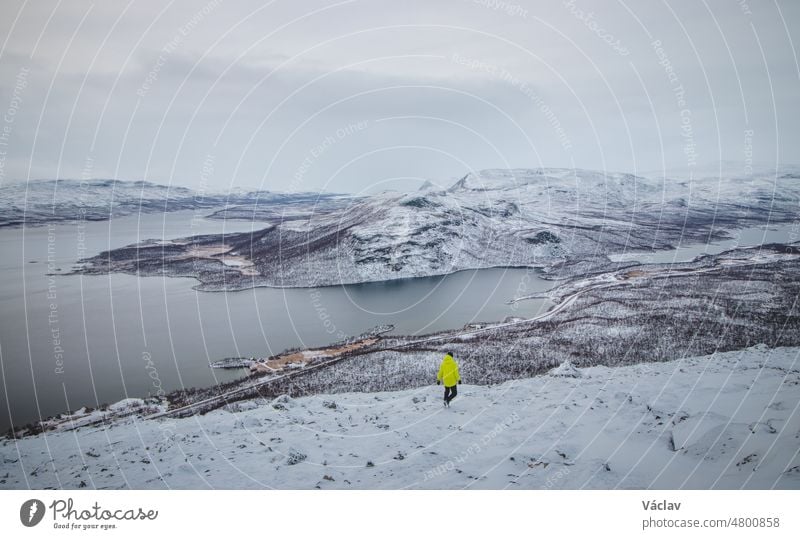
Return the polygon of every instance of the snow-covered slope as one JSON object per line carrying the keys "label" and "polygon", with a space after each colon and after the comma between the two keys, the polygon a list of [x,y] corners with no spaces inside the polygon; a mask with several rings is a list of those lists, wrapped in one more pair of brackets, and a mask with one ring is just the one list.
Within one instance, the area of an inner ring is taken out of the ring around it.
{"label": "snow-covered slope", "polygon": [[552,210],[581,214],[582,210],[619,207],[633,210],[639,206],[659,205],[716,204],[722,205],[733,204],[741,207],[758,206],[766,200],[800,195],[800,168],[790,166],[755,172],[750,176],[737,175],[726,169],[716,175],[708,173],[693,178],[645,177],[632,174],[591,170],[547,168],[537,169],[494,169],[468,174],[450,188],[450,192],[512,193],[506,196],[532,201],[538,200],[547,202]]}
{"label": "snow-covered slope", "polygon": [[761,344],[750,349],[676,361],[614,368],[596,367],[520,380],[489,387],[462,385],[450,409],[441,407],[441,388],[433,385],[416,390],[373,394],[344,394],[294,399],[283,397],[271,402],[243,401],[204,415],[176,420],[144,420],[130,416],[103,427],[93,427],[4,441],[0,449],[3,461],[2,488],[601,488],[800,488],[800,348],[769,349]]}

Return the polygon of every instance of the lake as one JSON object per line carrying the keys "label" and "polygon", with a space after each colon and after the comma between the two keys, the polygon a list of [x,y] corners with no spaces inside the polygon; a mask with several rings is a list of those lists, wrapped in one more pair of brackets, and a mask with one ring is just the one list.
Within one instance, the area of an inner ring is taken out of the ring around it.
{"label": "lake", "polygon": [[642,263],[655,263],[664,264],[688,262],[699,256],[715,254],[741,247],[752,247],[772,243],[790,243],[800,239],[800,228],[797,223],[762,226],[729,231],[733,238],[707,243],[680,245],[670,250],[642,252],[626,252],[608,256],[612,261],[619,262],[636,261]]}
{"label": "lake", "polygon": [[0,428],[5,429],[86,405],[94,407],[129,397],[142,397],[184,387],[203,387],[241,377],[245,371],[211,369],[208,363],[230,356],[270,356],[290,347],[323,345],[349,335],[357,335],[379,324],[394,324],[396,334],[420,334],[460,327],[471,322],[503,320],[507,316],[533,317],[551,306],[543,299],[507,305],[505,300],[550,289],[554,283],[540,279],[534,270],[498,269],[463,271],[447,276],[309,289],[260,288],[235,292],[196,292],[193,279],[130,276],[114,274],[103,276],[48,276],[48,265],[65,270],[80,258],[147,239],[171,239],[197,234],[241,232],[261,228],[260,224],[204,219],[204,213],[188,212],[122,217],[104,222],[70,223],[23,229],[0,229],[0,374],[4,395],[0,409]]}

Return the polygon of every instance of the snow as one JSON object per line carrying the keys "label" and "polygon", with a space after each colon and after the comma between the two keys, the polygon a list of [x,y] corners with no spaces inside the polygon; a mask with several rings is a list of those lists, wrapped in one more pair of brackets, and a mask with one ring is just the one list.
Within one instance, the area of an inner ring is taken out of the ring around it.
{"label": "snow", "polygon": [[145,406],[143,399],[137,398],[128,398],[117,402],[109,406],[109,410],[116,412],[137,408]]}
{"label": "snow", "polygon": [[441,406],[441,388],[433,385],[413,390],[373,394],[353,393],[299,398],[283,396],[271,401],[256,400],[232,404],[199,417],[151,420],[130,416],[73,431],[60,431],[3,442],[0,451],[3,460],[2,488],[368,488],[800,488],[800,372],[797,361],[800,348],[768,349],[762,345],[744,350],[661,363],[580,369],[581,377],[543,376],[491,386],[460,385],[459,395],[448,410]]}

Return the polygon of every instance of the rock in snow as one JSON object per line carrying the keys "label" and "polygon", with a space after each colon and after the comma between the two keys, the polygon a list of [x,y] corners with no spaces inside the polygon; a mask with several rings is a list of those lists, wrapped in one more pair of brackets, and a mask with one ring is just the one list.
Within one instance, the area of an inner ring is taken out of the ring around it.
{"label": "rock in snow", "polygon": [[565,360],[560,366],[550,370],[548,374],[555,377],[561,377],[578,378],[582,377],[581,371],[572,365],[572,364],[569,360]]}

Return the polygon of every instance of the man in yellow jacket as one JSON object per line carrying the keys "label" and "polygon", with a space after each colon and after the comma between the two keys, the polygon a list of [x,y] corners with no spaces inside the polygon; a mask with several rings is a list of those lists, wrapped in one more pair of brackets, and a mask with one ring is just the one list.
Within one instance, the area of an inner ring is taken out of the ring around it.
{"label": "man in yellow jacket", "polygon": [[444,399],[444,406],[449,408],[449,403],[457,396],[457,385],[460,384],[460,378],[458,366],[451,352],[447,351],[440,366],[437,376],[437,385],[444,383],[445,388]]}

